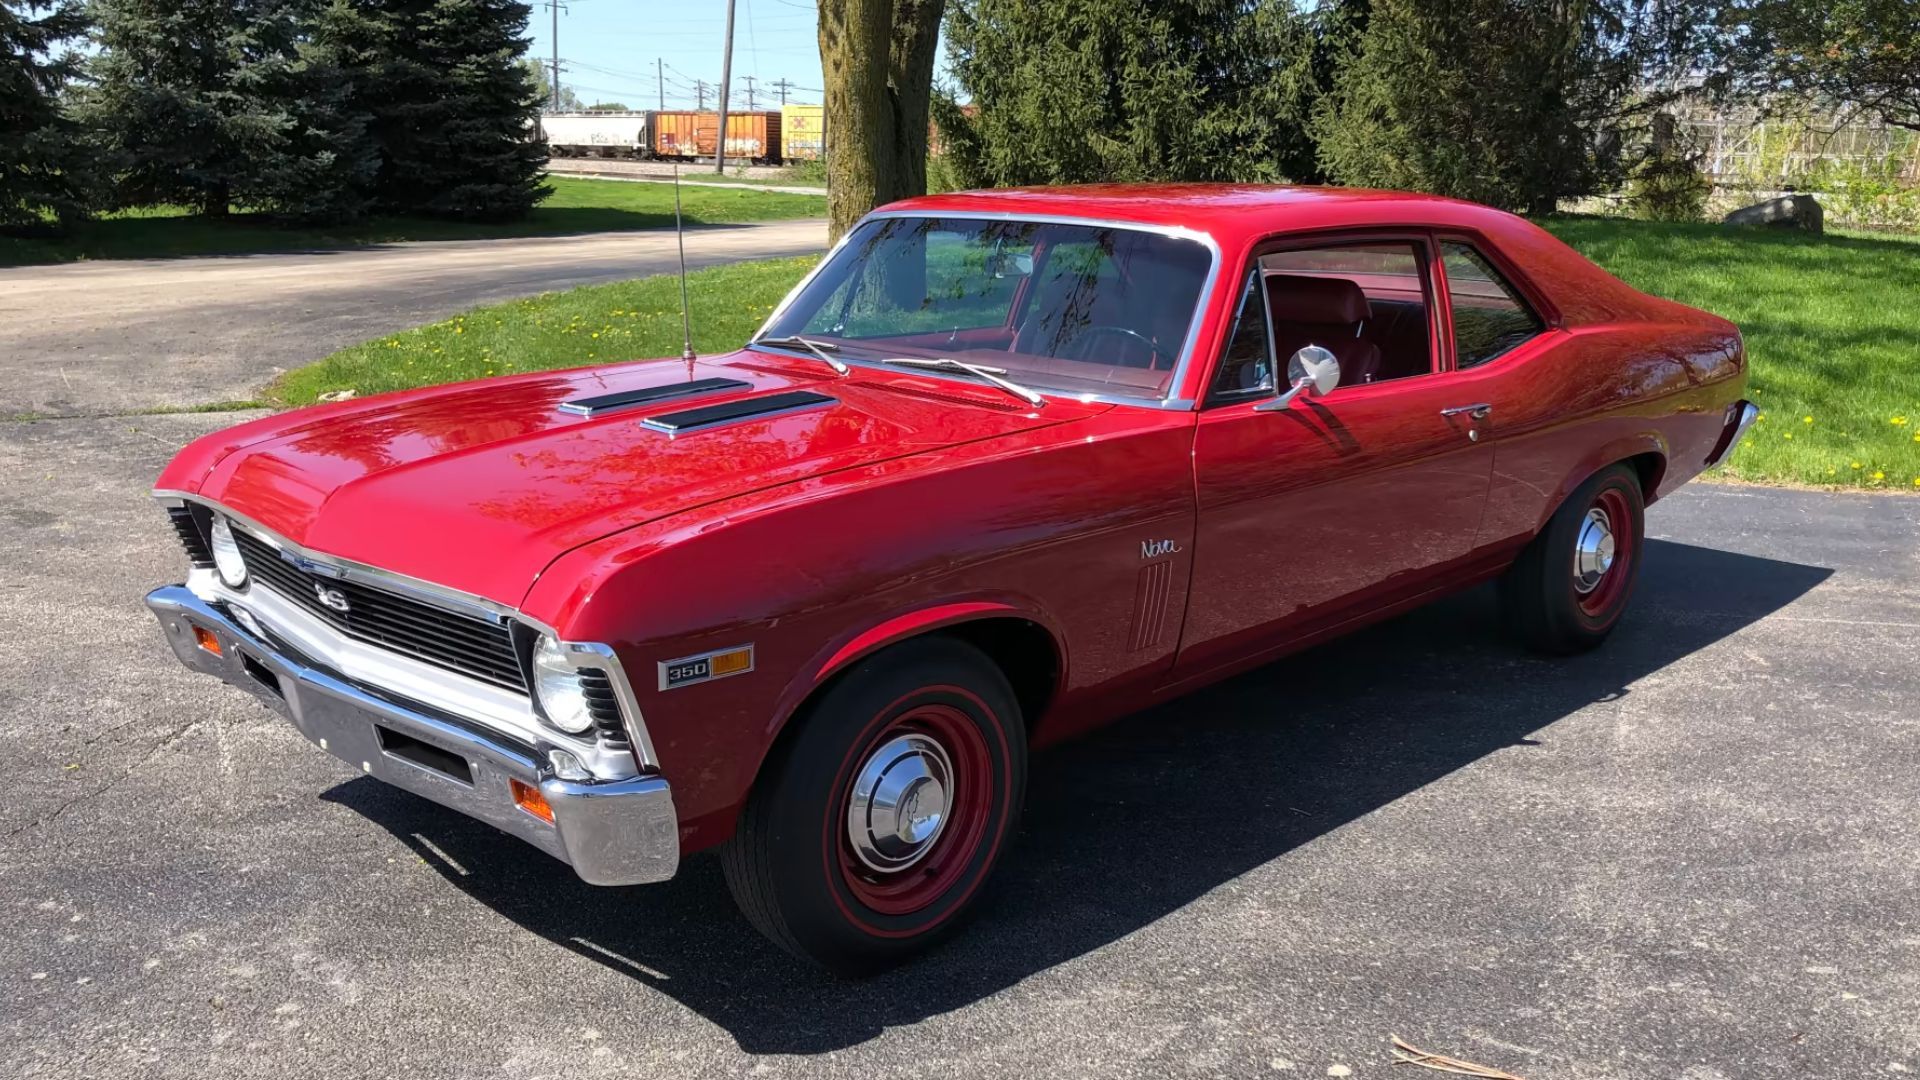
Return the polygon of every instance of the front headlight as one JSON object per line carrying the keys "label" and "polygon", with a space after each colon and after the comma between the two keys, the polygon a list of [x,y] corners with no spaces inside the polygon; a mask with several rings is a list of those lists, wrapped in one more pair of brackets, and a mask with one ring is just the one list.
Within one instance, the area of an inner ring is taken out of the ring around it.
{"label": "front headlight", "polygon": [[215,515],[211,526],[210,545],[219,577],[230,588],[238,589],[247,582],[247,570],[227,517]]}
{"label": "front headlight", "polygon": [[574,734],[580,734],[592,729],[594,722],[585,697],[578,671],[568,664],[559,645],[543,634],[535,644],[532,656],[536,692],[548,722],[560,730]]}

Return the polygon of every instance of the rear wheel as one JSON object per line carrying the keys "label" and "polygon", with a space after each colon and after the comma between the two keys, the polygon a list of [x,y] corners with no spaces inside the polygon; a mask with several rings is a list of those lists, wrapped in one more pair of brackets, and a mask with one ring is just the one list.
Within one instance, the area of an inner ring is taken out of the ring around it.
{"label": "rear wheel", "polygon": [[1644,539],[1644,503],[1637,474],[1625,465],[1613,465],[1597,474],[1566,500],[1501,581],[1502,606],[1509,625],[1528,646],[1546,652],[1566,654],[1591,649],[1604,641],[1625,610],[1637,576]]}
{"label": "rear wheel", "polygon": [[790,723],[798,726],[768,762],[722,858],[729,887],[750,923],[788,951],[846,975],[882,969],[934,944],[957,927],[972,907],[1016,821],[1026,776],[1025,732],[1016,698],[1001,671],[977,649],[951,639],[929,638],[905,643],[862,661]]}

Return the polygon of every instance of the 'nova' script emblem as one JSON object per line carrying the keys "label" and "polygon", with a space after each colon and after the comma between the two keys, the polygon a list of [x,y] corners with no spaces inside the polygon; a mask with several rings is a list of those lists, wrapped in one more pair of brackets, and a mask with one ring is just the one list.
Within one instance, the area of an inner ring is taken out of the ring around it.
{"label": "'nova' script emblem", "polygon": [[1141,545],[1141,558],[1145,560],[1181,551],[1175,540],[1144,541]]}
{"label": "'nova' script emblem", "polygon": [[348,597],[342,590],[315,583],[314,587],[316,595],[320,603],[337,612],[344,614],[350,610],[350,603]]}

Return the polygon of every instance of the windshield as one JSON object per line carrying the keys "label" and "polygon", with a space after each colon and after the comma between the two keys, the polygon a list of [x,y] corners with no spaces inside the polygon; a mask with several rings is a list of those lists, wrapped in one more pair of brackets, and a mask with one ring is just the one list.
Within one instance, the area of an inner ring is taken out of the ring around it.
{"label": "windshield", "polygon": [[884,217],[864,221],[766,331],[765,337],[801,336],[835,345],[844,359],[950,358],[1005,371],[1007,378],[1037,389],[1146,398],[1166,397],[1211,265],[1211,252],[1198,241],[1130,228],[1015,220]]}

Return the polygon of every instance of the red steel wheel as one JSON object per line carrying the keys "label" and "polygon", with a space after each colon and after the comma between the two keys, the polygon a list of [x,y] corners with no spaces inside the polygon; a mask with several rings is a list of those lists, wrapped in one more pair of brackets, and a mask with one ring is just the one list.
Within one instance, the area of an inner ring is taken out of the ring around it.
{"label": "red steel wheel", "polygon": [[1631,525],[1638,511],[1628,505],[1626,494],[1618,487],[1607,487],[1598,492],[1583,518],[1575,540],[1572,581],[1582,611],[1593,618],[1611,620],[1619,615],[1619,602],[1632,576],[1631,561],[1637,557],[1634,532]]}
{"label": "red steel wheel", "polygon": [[1593,648],[1607,637],[1626,609],[1638,572],[1644,537],[1644,505],[1637,471],[1618,463],[1598,472],[1566,499],[1501,580],[1501,602],[1507,622],[1525,643],[1540,651],[1565,654]]}
{"label": "red steel wheel", "polygon": [[1004,675],[983,652],[957,639],[935,636],[907,641],[860,661],[794,717],[765,765],[722,857],[729,886],[748,921],[786,950],[844,974],[862,974],[889,966],[939,941],[969,914],[1017,820],[1026,774],[1026,734],[1018,702]]}
{"label": "red steel wheel", "polygon": [[838,848],[840,873],[845,886],[863,906],[885,915],[906,915],[926,908],[946,891],[958,870],[969,863],[987,831],[993,798],[992,759],[982,732],[960,708],[936,702],[918,702],[886,722],[852,775]]}

